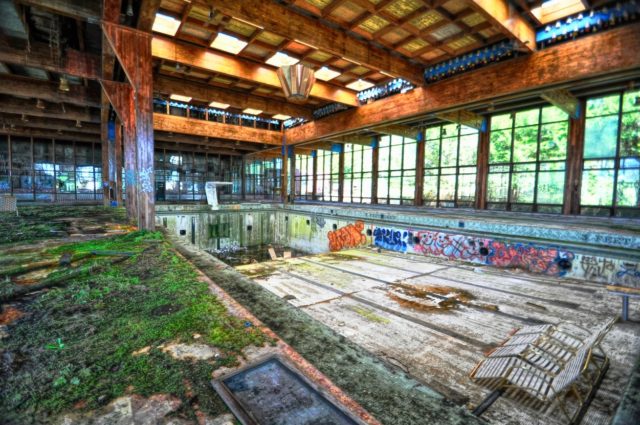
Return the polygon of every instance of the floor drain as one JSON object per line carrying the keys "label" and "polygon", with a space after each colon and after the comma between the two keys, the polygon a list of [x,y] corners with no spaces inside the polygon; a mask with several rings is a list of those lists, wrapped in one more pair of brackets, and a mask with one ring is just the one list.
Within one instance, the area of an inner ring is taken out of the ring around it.
{"label": "floor drain", "polygon": [[279,357],[271,357],[258,364],[252,365],[233,374],[211,382],[213,386],[239,420],[245,425],[251,424],[262,425],[300,425],[323,424],[350,425],[361,424],[362,422],[351,417],[347,411],[339,407],[322,394],[314,385]]}

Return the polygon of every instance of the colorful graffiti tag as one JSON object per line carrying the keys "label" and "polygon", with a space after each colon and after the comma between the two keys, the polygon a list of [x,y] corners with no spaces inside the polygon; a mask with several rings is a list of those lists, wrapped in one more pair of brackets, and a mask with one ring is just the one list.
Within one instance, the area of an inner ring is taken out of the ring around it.
{"label": "colorful graffiti tag", "polygon": [[338,251],[347,248],[353,248],[366,243],[366,236],[362,233],[364,229],[364,222],[359,220],[354,224],[350,224],[334,231],[329,231],[327,235],[329,240],[329,245],[330,251]]}
{"label": "colorful graffiti tag", "polygon": [[474,238],[469,236],[448,234],[442,232],[401,230],[377,227],[374,231],[374,244],[382,248],[402,252],[410,252],[478,263],[504,268],[519,268],[530,272],[558,276],[562,276],[571,270],[574,253],[553,247],[544,247],[523,243],[508,243],[485,238]]}
{"label": "colorful graffiti tag", "polygon": [[373,232],[374,242],[375,245],[386,249],[403,252],[406,252],[408,244],[409,232],[392,229],[376,227]]}

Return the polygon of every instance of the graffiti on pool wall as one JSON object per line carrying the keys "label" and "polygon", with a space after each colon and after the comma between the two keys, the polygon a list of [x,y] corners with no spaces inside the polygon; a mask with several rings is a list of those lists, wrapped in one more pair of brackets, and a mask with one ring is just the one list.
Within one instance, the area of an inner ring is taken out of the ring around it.
{"label": "graffiti on pool wall", "polygon": [[329,231],[327,235],[329,240],[329,245],[330,251],[338,251],[347,248],[353,248],[366,243],[366,236],[362,233],[364,229],[364,222],[359,220],[354,224],[350,224],[334,231]]}
{"label": "graffiti on pool wall", "polygon": [[571,270],[574,253],[552,247],[542,247],[531,244],[517,243],[507,243],[484,238],[474,238],[469,236],[448,234],[443,232],[402,230],[377,227],[374,231],[374,244],[382,248],[402,252],[411,252],[479,263],[505,268],[518,268],[532,272],[558,276],[562,276]]}
{"label": "graffiti on pool wall", "polygon": [[422,231],[417,231],[414,240],[414,252],[421,253],[425,255],[429,255],[444,256],[451,259],[478,260],[480,261],[484,259],[483,253],[488,254],[482,248],[488,246],[489,240],[466,237],[462,235],[450,235],[442,232]]}
{"label": "graffiti on pool wall", "polygon": [[375,245],[386,249],[403,252],[406,252],[409,240],[409,231],[403,231],[387,228],[376,227],[373,232],[374,242]]}
{"label": "graffiti on pool wall", "polygon": [[580,261],[580,265],[583,270],[585,278],[590,279],[597,279],[601,278],[606,277],[612,273],[615,268],[614,262],[610,259],[586,255],[583,255]]}

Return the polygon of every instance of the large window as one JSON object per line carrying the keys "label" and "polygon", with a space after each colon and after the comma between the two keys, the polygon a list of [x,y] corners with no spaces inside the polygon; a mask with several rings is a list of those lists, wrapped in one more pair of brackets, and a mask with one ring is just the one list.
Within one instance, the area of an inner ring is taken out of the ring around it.
{"label": "large window", "polygon": [[427,128],[425,136],[424,178],[423,199],[425,205],[435,207],[473,207],[475,199],[477,164],[478,130],[469,127],[452,124],[448,124]]}
{"label": "large window", "polygon": [[272,159],[256,159],[248,161],[245,166],[245,197],[248,199],[273,199],[279,195],[282,161],[281,157]]}
{"label": "large window", "polygon": [[357,144],[344,144],[344,179],[343,202],[362,203],[371,203],[372,173],[372,156],[373,150],[370,146],[366,146]]}
{"label": "large window", "polygon": [[381,137],[379,141],[379,165],[377,196],[379,204],[413,204],[415,196],[415,173],[417,148],[415,139],[414,139],[394,135]]}
{"label": "large window", "polygon": [[640,91],[630,91],[623,94],[616,94],[587,100],[581,195],[581,214],[594,215],[640,216],[640,187]]}
{"label": "large window", "polygon": [[487,186],[487,208],[492,209],[561,213],[562,209],[565,177],[567,147],[568,115],[556,107],[550,106],[506,114],[492,116],[491,127],[489,161],[489,170]]}
{"label": "large window", "polygon": [[317,200],[324,201],[339,201],[339,153],[332,150],[317,150],[317,174],[316,178],[317,190]]}
{"label": "large window", "polygon": [[296,154],[295,159],[294,193],[297,199],[305,199],[309,200],[313,199],[313,155],[308,155]]}

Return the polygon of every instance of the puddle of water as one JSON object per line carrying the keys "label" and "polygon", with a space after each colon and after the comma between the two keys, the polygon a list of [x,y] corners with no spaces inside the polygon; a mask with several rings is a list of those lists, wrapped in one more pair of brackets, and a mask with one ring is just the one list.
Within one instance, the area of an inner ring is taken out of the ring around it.
{"label": "puddle of water", "polygon": [[422,311],[437,312],[444,312],[455,308],[461,304],[469,304],[474,298],[469,292],[456,288],[441,286],[425,286],[411,285],[403,283],[392,284],[387,294],[388,297],[395,301],[400,305],[404,307]]}
{"label": "puddle of water", "polygon": [[216,388],[225,399],[228,394],[239,405],[246,415],[262,425],[312,425],[320,424],[353,425],[357,423],[343,412],[306,382],[300,375],[289,368],[276,358],[272,358],[262,363],[228,377],[221,382],[223,388],[222,392],[217,385]]}
{"label": "puddle of water", "polygon": [[238,247],[231,250],[209,251],[209,253],[229,265],[234,267],[243,265],[260,263],[272,260],[267,249],[273,247],[278,258],[282,258],[285,251],[291,252],[291,257],[297,257],[305,255],[307,254],[305,252],[281,245],[257,245],[259,246],[247,247]]}

